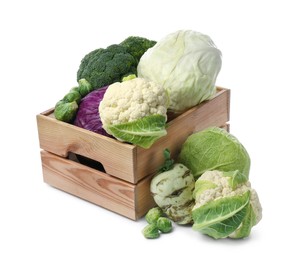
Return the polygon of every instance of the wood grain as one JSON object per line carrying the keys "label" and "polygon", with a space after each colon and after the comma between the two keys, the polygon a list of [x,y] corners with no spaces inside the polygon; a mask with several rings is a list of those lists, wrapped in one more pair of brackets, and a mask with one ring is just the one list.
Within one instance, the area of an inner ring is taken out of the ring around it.
{"label": "wood grain", "polygon": [[58,156],[45,151],[41,151],[43,175],[44,182],[52,186],[81,198],[129,218],[135,220],[143,216],[154,204],[154,202],[150,194],[149,188],[151,176],[143,180],[135,185],[111,176],[107,174],[91,168],[69,159]]}
{"label": "wood grain", "polygon": [[128,144],[122,143],[116,140],[81,128],[55,119],[53,116],[53,109],[49,115],[49,110],[45,115],[44,113],[37,115],[37,120],[40,145],[41,149],[48,151],[62,157],[67,157],[69,152],[72,152],[100,162],[104,167],[107,173],[133,183],[134,179],[133,173],[134,173],[134,160],[136,153],[134,152],[135,146]]}

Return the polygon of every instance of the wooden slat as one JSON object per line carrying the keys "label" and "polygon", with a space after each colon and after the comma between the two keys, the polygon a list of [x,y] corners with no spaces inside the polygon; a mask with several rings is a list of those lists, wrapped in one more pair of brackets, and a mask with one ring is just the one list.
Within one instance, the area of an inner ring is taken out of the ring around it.
{"label": "wooden slat", "polygon": [[37,115],[37,120],[40,145],[41,149],[53,153],[62,157],[67,157],[68,153],[71,152],[79,154],[102,163],[107,173],[133,183],[135,181],[134,174],[134,161],[135,155],[133,151],[135,147],[129,144],[122,143],[116,140],[81,128],[64,122],[59,121],[52,117],[52,113],[47,110],[47,114],[41,114]]}
{"label": "wooden slat", "polygon": [[154,200],[150,192],[150,185],[152,178],[155,175],[149,175],[138,183],[135,188],[135,206],[137,219],[145,215],[149,209],[155,206],[156,205]]}
{"label": "wooden slat", "polygon": [[[81,198],[105,208],[120,214],[129,218],[135,220],[145,214],[148,203],[149,197],[144,194],[149,194],[149,187],[147,187],[146,182],[136,185],[126,182],[99,171],[65,158],[63,158],[45,151],[41,151],[42,165],[44,182],[52,186]],[[141,197],[140,198],[138,207],[136,203],[137,197]],[[141,199],[143,197],[146,199]],[[135,212],[137,211],[139,215]]]}

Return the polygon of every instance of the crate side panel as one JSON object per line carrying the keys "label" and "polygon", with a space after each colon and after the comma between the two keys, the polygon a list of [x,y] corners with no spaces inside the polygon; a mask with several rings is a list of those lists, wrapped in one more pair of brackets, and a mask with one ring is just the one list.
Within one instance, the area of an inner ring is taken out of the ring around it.
{"label": "crate side panel", "polygon": [[134,181],[134,155],[135,157],[134,146],[122,143],[111,138],[105,137],[87,130],[79,128],[79,127],[56,120],[50,115],[38,114],[37,119],[40,145],[41,149],[53,153],[62,157],[67,157],[68,153],[71,152],[81,155],[99,162],[103,165],[107,173],[114,176],[133,183]]}
{"label": "crate side panel", "polygon": [[71,160],[60,157],[45,151],[41,151],[43,175],[44,181],[48,184],[59,189],[76,196],[93,203],[117,213],[132,219],[137,219],[135,211],[135,185],[126,182],[110,176],[106,174],[75,162]]}
{"label": "crate side panel", "polygon": [[168,123],[167,128],[168,135],[161,138],[148,149],[145,149],[137,147],[137,173],[136,175],[137,179],[141,179],[150,174],[155,172],[164,162],[163,151],[167,147],[171,152],[172,156],[176,158],[180,150],[182,145],[189,135],[195,132],[200,131],[208,127],[215,126],[220,127],[226,124],[229,119],[229,107],[230,90],[226,89],[220,89],[215,97],[211,100],[205,102],[185,112]]}
{"label": "crate side panel", "polygon": [[151,194],[150,189],[150,185],[152,178],[155,175],[149,175],[138,183],[135,189],[135,197],[136,195],[135,204],[136,214],[137,218],[140,218],[146,214],[149,209],[156,206],[156,204]]}

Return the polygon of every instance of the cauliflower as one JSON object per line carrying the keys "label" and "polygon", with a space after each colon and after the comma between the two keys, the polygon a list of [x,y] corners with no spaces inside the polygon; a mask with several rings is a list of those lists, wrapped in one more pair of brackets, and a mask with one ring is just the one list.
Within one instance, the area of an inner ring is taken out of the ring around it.
{"label": "cauliflower", "polygon": [[100,116],[102,120],[104,127],[107,125],[114,125],[123,123],[132,122],[138,119],[149,115],[156,114],[162,115],[166,118],[168,99],[166,92],[163,87],[160,86],[153,82],[147,81],[141,78],[137,78],[121,82],[117,82],[109,86],[109,87],[99,107]]}
{"label": "cauliflower", "polygon": [[237,238],[242,238],[249,235],[252,227],[258,223],[262,217],[262,208],[257,194],[255,190],[251,188],[251,184],[239,171],[225,172],[215,170],[213,171],[207,171],[199,177],[195,184],[195,189],[193,195],[195,199],[195,204],[192,210],[192,214],[194,222],[193,228],[203,233],[216,238],[222,238],[226,237]]}
{"label": "cauliflower", "polygon": [[197,192],[198,190],[195,191],[195,195],[196,203],[195,208],[203,205],[210,201],[229,196],[240,195],[247,191],[250,187],[250,183],[248,180],[245,184],[241,184],[234,190],[233,190],[229,183],[229,181],[230,177],[225,177],[223,176],[223,172],[216,170],[212,171],[206,171],[198,180],[199,183],[207,182],[207,181],[212,183],[212,188],[208,189],[203,192]]}
{"label": "cauliflower", "polygon": [[167,118],[168,95],[165,89],[159,85],[141,78],[136,78],[122,82],[117,82],[109,86],[99,106],[99,112],[103,127],[107,132],[115,137],[119,140],[129,142],[147,148],[153,143],[153,141],[166,134],[165,125]]}

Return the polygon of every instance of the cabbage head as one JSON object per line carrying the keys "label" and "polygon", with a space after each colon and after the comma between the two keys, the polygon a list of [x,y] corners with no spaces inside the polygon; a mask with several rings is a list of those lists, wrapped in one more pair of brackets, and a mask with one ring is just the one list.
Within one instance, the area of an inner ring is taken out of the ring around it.
{"label": "cabbage head", "polygon": [[79,127],[98,133],[106,136],[110,135],[103,129],[101,120],[98,109],[99,105],[102,100],[105,93],[108,87],[109,86],[105,86],[101,88],[99,88],[87,94],[81,101],[74,121],[73,124]]}
{"label": "cabbage head", "polygon": [[216,127],[211,127],[201,131],[197,132],[189,136],[183,144],[178,158],[179,162],[183,164],[190,169],[195,178],[196,179],[204,173],[204,172],[212,170],[218,170],[226,172],[234,171],[238,170],[248,180],[250,168],[250,158],[248,153],[244,147],[237,138],[223,129]]}
{"label": "cabbage head", "polygon": [[215,82],[221,68],[222,63],[220,50],[217,49],[210,37],[199,32],[188,30],[180,30],[168,35],[145,52],[141,58],[137,68],[138,76],[155,82],[161,85],[168,90],[170,97],[170,101],[169,110],[175,112],[182,112],[200,103],[205,100],[212,98],[216,91]]}

